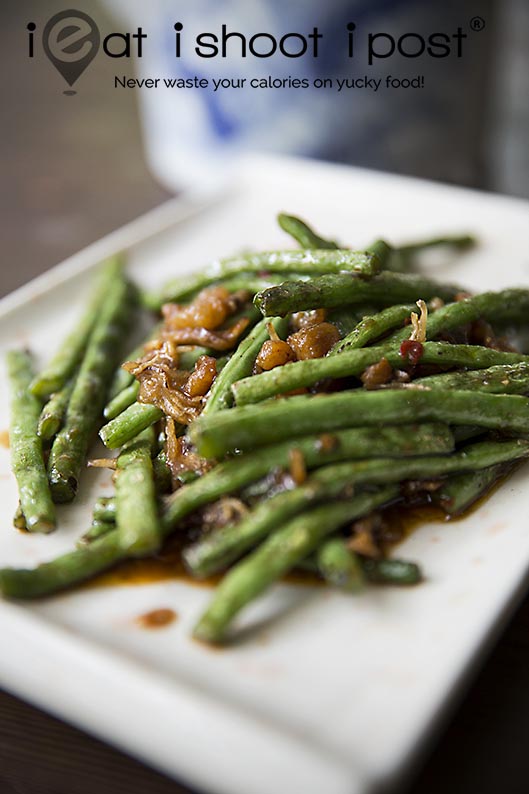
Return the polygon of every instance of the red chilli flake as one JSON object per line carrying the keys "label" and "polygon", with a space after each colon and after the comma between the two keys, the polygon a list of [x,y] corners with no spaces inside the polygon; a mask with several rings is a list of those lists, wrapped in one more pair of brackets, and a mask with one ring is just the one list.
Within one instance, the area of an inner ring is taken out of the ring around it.
{"label": "red chilli flake", "polygon": [[408,360],[410,364],[415,365],[419,363],[424,351],[423,345],[421,342],[410,340],[404,340],[400,347],[400,353],[401,357]]}

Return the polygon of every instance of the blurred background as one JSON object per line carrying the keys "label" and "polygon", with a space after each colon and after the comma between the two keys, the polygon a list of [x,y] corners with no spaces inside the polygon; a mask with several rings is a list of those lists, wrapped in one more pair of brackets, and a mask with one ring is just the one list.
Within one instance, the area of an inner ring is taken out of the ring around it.
{"label": "blurred background", "polygon": [[[529,196],[529,3],[525,0],[449,0],[427,3],[420,0],[307,0],[302,4],[280,0],[196,0],[192,4],[169,0],[79,0],[74,6],[92,16],[103,34],[142,27],[149,35],[141,61],[108,58],[100,53],[75,85],[76,96],[64,97],[65,82],[41,50],[39,36],[49,16],[72,5],[64,0],[4,0],[1,7],[2,65],[0,88],[3,112],[1,157],[2,175],[0,230],[4,253],[1,292],[7,292],[92,241],[168,198],[172,193],[230,176],[230,166],[242,150],[253,149],[296,153],[521,196]],[[425,77],[425,89],[324,91],[261,90],[226,91],[114,89],[114,76],[321,76],[383,76],[387,74]],[[218,29],[222,22],[239,31],[307,31],[315,24],[325,36],[318,59],[208,59],[174,58],[173,21],[184,21],[186,34]],[[467,34],[462,59],[387,59],[368,69],[361,43],[366,31],[454,32],[459,25]],[[351,20],[357,22],[358,50],[353,62],[345,57],[344,25]],[[27,58],[27,22],[37,23],[35,58]],[[480,32],[471,31],[469,21],[478,14],[486,23]],[[328,46],[340,38],[342,46]]]}

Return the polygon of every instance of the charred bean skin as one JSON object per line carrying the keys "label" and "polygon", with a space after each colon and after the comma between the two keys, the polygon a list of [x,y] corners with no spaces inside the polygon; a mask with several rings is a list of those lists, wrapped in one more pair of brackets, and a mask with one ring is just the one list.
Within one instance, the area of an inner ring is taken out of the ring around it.
{"label": "charred bean skin", "polygon": [[316,308],[335,308],[370,302],[381,307],[390,306],[396,303],[405,303],[421,299],[426,300],[438,297],[444,300],[452,300],[462,287],[441,284],[421,276],[396,273],[381,273],[370,278],[363,278],[353,273],[342,272],[317,276],[308,281],[291,281],[266,289],[255,296],[254,302],[264,316],[285,316],[289,313]]}

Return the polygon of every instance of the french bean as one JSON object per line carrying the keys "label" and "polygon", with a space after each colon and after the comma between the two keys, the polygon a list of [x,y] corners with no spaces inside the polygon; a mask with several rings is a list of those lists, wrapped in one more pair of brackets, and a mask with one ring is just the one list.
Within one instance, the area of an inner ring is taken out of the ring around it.
{"label": "french bean", "polygon": [[354,391],[319,395],[302,395],[261,405],[249,405],[205,417],[199,417],[190,428],[190,435],[200,454],[206,457],[221,458],[230,451],[253,449],[313,432],[325,433],[349,427],[372,426],[417,421],[437,421],[452,424],[473,425],[521,436],[529,434],[529,399],[516,395],[502,395],[453,390],[447,393],[431,390],[390,390],[368,391],[359,389]]}
{"label": "french bean", "polygon": [[352,332],[362,320],[378,312],[376,307],[365,304],[360,304],[353,306],[346,307],[339,309],[334,309],[329,311],[327,317],[328,321],[336,325],[340,333],[342,339]]}
{"label": "french bean", "polygon": [[90,527],[76,543],[76,548],[81,548],[106,535],[116,530],[115,524],[113,521],[93,520]]}
{"label": "french bean", "polygon": [[118,457],[117,461],[115,521],[120,543],[130,556],[143,556],[158,549],[162,540],[158,513],[151,455],[154,444],[154,431],[150,428],[141,433],[136,439],[125,446]]}
{"label": "french bean", "polygon": [[410,385],[404,385],[404,388],[415,388],[415,387],[446,390],[455,389],[473,390],[491,393],[516,394],[529,394],[529,362],[523,361],[515,364],[496,365],[485,369],[449,372],[416,379]]}
{"label": "french bean", "polygon": [[339,247],[335,242],[321,237],[305,222],[301,218],[283,213],[279,213],[278,218],[279,226],[297,242],[301,248],[308,249],[338,249]]}
{"label": "french bean", "polygon": [[355,488],[368,485],[385,485],[412,479],[434,479],[463,471],[474,471],[529,456],[529,441],[516,440],[501,442],[478,442],[450,455],[413,457],[397,460],[390,458],[381,458],[340,463],[318,469],[303,486],[281,493],[257,505],[249,514],[238,523],[215,531],[184,550],[184,559],[188,567],[195,575],[203,577],[221,570],[265,538],[268,534],[293,516],[317,502],[331,503],[333,499],[353,494]]}
{"label": "french bean", "polygon": [[316,308],[333,308],[369,302],[381,307],[410,302],[420,299],[427,300],[438,297],[444,300],[451,300],[463,288],[452,285],[440,284],[422,276],[383,272],[370,278],[365,278],[353,273],[337,273],[317,276],[306,282],[292,281],[266,289],[255,296],[254,302],[264,316],[285,316],[289,313]]}
{"label": "french bean", "polygon": [[374,340],[378,339],[391,330],[403,324],[405,320],[410,318],[412,312],[417,310],[417,306],[413,304],[398,304],[363,318],[348,335],[335,345],[329,354],[333,356],[350,350],[364,347]]}
{"label": "french bean", "polygon": [[216,411],[228,408],[233,404],[233,398],[231,387],[236,381],[250,375],[257,356],[264,342],[269,338],[268,326],[270,322],[280,336],[286,331],[287,323],[283,318],[271,318],[270,320],[264,319],[259,322],[239,345],[222,371],[216,378],[211,389],[205,406],[202,413],[206,415]]}
{"label": "french bean", "polygon": [[140,386],[139,381],[133,381],[130,385],[122,389],[106,406],[103,413],[105,418],[110,421],[118,416],[130,406],[136,402],[139,394]]}
{"label": "french bean", "polygon": [[468,235],[458,235],[456,236],[438,237],[399,246],[391,246],[381,239],[376,241],[367,250],[378,254],[382,262],[383,269],[394,272],[407,272],[411,269],[415,255],[419,254],[428,248],[437,247],[449,247],[459,250],[465,250],[475,245],[475,238]]}
{"label": "french bean", "polygon": [[[174,493],[168,500],[164,520],[174,526],[186,515],[204,505],[226,494],[237,492],[248,484],[256,481],[278,467],[287,468],[290,462],[290,452],[293,446],[301,453],[307,470],[328,463],[355,459],[385,456],[397,457],[427,454],[444,454],[453,450],[453,436],[445,425],[422,424],[397,427],[381,427],[376,430],[361,427],[336,433],[330,436],[310,435],[269,447],[247,455],[240,456],[219,465],[199,479]],[[237,409],[231,409],[228,413],[232,413]]]}
{"label": "french bean", "polygon": [[318,507],[293,519],[272,535],[252,553],[230,570],[217,588],[210,604],[194,629],[194,638],[210,643],[219,643],[224,640],[230,623],[243,607],[260,595],[273,583],[316,549],[323,539],[347,523],[398,497],[398,487],[386,486],[373,493],[361,493],[349,500]]}
{"label": "french bean", "polygon": [[13,526],[17,529],[23,531],[27,531],[27,528],[25,518],[19,501],[13,517]]}
{"label": "french bean", "polygon": [[135,402],[101,428],[99,434],[101,439],[107,448],[114,449],[122,446],[133,439],[140,433],[161,419],[164,415],[163,411],[155,406],[150,404]]}
{"label": "french bean", "polygon": [[96,501],[93,511],[93,521],[107,523],[111,523],[115,522],[116,506],[115,497],[99,497]]}
{"label": "french bean", "polygon": [[[340,354],[289,363],[285,365],[239,381],[231,386],[237,405],[241,406],[262,401],[270,397],[312,385],[327,378],[333,379],[360,375],[368,366],[376,363],[384,357],[392,367],[401,368],[406,366],[407,360],[401,353],[399,347],[389,348],[382,346],[349,350]],[[448,367],[456,366],[479,369],[501,364],[529,363],[529,358],[521,354],[505,352],[475,345],[459,345],[442,342],[427,342],[423,344],[420,364],[432,364]]]}
{"label": "french bean", "polygon": [[28,351],[8,351],[6,359],[11,396],[10,428],[9,433],[12,470],[17,482],[21,511],[28,531],[46,533],[51,532],[55,527],[55,511],[50,492],[43,455],[42,442],[37,433],[37,429],[41,408],[40,402],[29,388],[33,376],[32,361]]}
{"label": "french bean", "polygon": [[120,543],[118,531],[113,530],[88,543],[49,562],[43,563],[32,569],[0,568],[0,591],[4,597],[16,599],[29,599],[45,596],[79,583],[111,567],[127,557],[127,552]]}
{"label": "french bean", "polygon": [[[529,314],[529,290],[521,289],[508,289],[496,292],[488,292],[469,297],[446,305],[429,314],[426,327],[426,333],[427,339],[431,340],[440,334],[461,327],[481,318],[498,325],[527,323],[527,318]],[[409,337],[409,329],[405,328],[398,331],[386,340],[388,345],[395,344]]]}
{"label": "french bean", "polygon": [[105,402],[107,382],[119,355],[119,347],[131,319],[131,309],[135,302],[131,298],[131,288],[123,276],[117,276],[101,308],[101,312],[89,340],[85,355],[75,382],[70,400],[64,425],[54,440],[48,463],[48,475],[54,501],[67,502],[73,499],[77,490],[79,475],[84,464],[89,445],[96,430]]}
{"label": "french bean", "polygon": [[347,271],[369,276],[378,271],[378,261],[372,255],[347,249],[327,250],[290,250],[249,253],[216,262],[197,274],[183,276],[168,283],[157,297],[150,296],[149,305],[160,305],[165,302],[172,301],[179,302],[188,299],[202,289],[223,280],[253,273],[258,275],[280,273],[289,278],[289,274],[296,275],[309,275]]}
{"label": "french bean", "polygon": [[449,516],[456,516],[462,514],[495,485],[508,471],[510,467],[503,462],[484,469],[466,473],[451,477],[445,481],[440,489],[433,496],[434,502],[440,506]]}
{"label": "french bean", "polygon": [[103,266],[99,281],[90,300],[88,307],[77,325],[67,337],[55,355],[42,372],[33,379],[30,387],[33,394],[41,399],[48,397],[62,389],[80,364],[93,329],[96,323],[101,307],[106,295],[113,287],[120,276],[122,265],[122,257],[116,256],[111,259]]}
{"label": "french bean", "polygon": [[358,592],[363,589],[365,582],[364,572],[360,561],[357,555],[347,547],[346,542],[340,538],[332,538],[324,541],[316,553],[317,567],[322,577],[331,585],[350,592]]}
{"label": "french bean", "polygon": [[404,586],[416,585],[422,581],[422,574],[419,566],[415,563],[395,558],[381,559],[371,559],[363,558],[361,562],[362,568],[365,576],[368,581],[376,584],[382,584]]}
{"label": "french bean", "polygon": [[447,235],[421,240],[398,246],[397,250],[401,253],[406,255],[420,253],[428,248],[445,246],[453,248],[457,250],[466,250],[475,246],[477,242],[475,236],[468,234],[458,235]]}
{"label": "french bean", "polygon": [[[328,463],[372,456],[393,455],[397,457],[427,452],[444,454],[453,448],[452,435],[444,425],[425,425],[385,427],[375,430],[362,428],[336,433],[332,437],[310,436],[296,441],[295,445],[303,456],[308,469]],[[164,539],[177,529],[180,521],[195,510],[229,493],[234,493],[263,476],[276,467],[288,467],[292,441],[242,456],[217,466],[203,476],[177,490],[167,501],[160,523],[160,531]],[[111,567],[128,555],[117,539],[118,533],[114,531],[73,552],[32,569],[0,569],[0,592],[10,598],[32,598],[49,594],[82,581]]]}
{"label": "french bean", "polygon": [[51,441],[63,425],[75,381],[72,379],[59,391],[52,395],[48,401],[44,406],[40,415],[37,430],[38,435],[45,441]]}

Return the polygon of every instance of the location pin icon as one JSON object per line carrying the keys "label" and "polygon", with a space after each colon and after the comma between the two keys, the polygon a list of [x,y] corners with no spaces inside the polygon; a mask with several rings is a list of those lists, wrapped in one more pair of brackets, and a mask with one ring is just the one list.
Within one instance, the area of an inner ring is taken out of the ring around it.
{"label": "location pin icon", "polygon": [[[66,10],[58,13],[49,19],[43,31],[43,47],[46,55],[69,85],[72,86],[94,58],[99,48],[100,40],[99,30],[93,19],[83,12],[75,10]],[[75,94],[75,91],[64,91],[67,95]]]}

